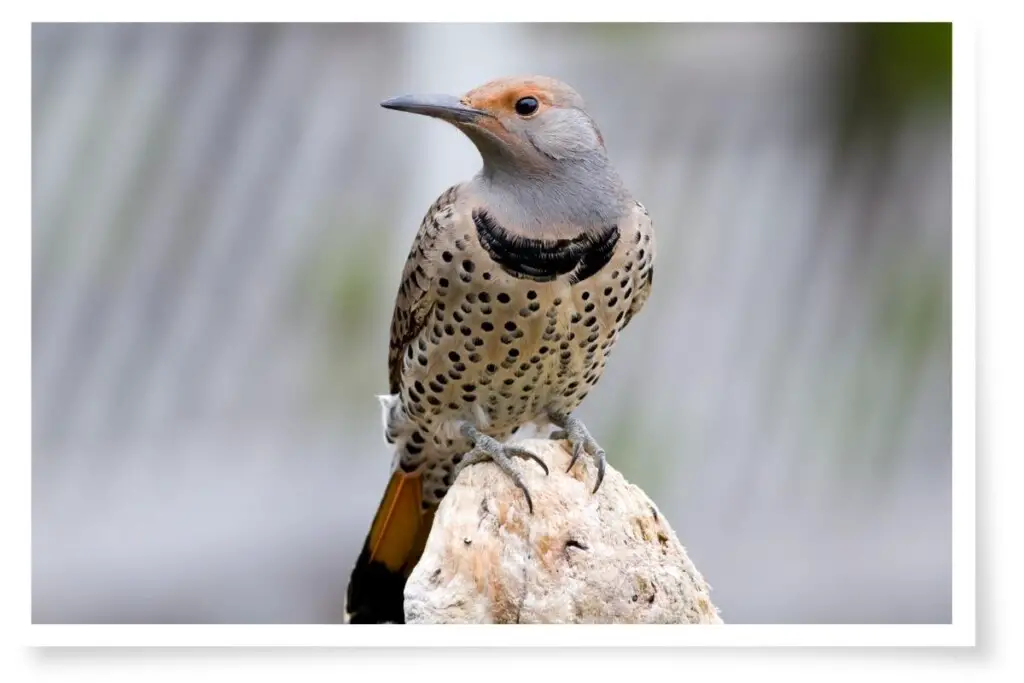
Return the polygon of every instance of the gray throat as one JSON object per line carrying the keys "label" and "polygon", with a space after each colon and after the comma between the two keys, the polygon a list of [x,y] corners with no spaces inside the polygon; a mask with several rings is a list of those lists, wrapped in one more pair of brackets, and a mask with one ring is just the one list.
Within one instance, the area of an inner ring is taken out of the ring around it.
{"label": "gray throat", "polygon": [[484,165],[473,181],[474,190],[486,203],[488,211],[505,227],[525,235],[545,233],[553,228],[571,226],[583,230],[603,230],[615,225],[622,217],[630,195],[612,166],[603,155],[594,154],[583,158],[555,161],[547,169],[526,171],[508,164],[504,158],[484,156]]}

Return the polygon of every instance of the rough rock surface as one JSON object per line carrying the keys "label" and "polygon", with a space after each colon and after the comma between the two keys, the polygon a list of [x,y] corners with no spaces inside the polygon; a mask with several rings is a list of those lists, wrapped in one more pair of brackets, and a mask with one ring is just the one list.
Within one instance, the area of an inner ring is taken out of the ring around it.
{"label": "rough rock surface", "polygon": [[609,463],[603,484],[596,494],[592,494],[597,468],[588,456],[582,457],[568,474],[568,443],[532,438],[521,443],[542,458],[551,471],[547,477],[536,463],[517,458],[534,502],[534,513],[531,517],[522,491],[490,461],[464,468],[440,505],[422,557],[409,579],[404,596],[407,623],[721,623],[717,608],[711,603],[707,584],[689,559],[671,527],[643,491],[625,480]]}

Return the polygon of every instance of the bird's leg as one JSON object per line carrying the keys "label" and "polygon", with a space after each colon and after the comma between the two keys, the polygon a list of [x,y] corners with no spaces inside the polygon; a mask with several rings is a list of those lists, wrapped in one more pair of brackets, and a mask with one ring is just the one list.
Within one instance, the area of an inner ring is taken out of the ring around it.
{"label": "bird's leg", "polygon": [[517,457],[534,460],[541,466],[546,476],[549,472],[548,468],[541,458],[527,449],[509,444],[504,444],[482,433],[469,423],[463,423],[460,429],[461,434],[472,442],[473,448],[454,469],[453,480],[457,478],[462,469],[470,465],[488,461],[494,462],[501,470],[507,474],[524,493],[531,513],[533,509],[532,499],[521,473],[512,461],[512,457]]}
{"label": "bird's leg", "polygon": [[559,411],[549,411],[548,416],[551,422],[561,429],[551,434],[551,438],[555,440],[568,440],[572,448],[572,456],[566,472],[570,471],[584,451],[595,459],[597,466],[597,480],[592,492],[596,493],[604,478],[606,466],[606,453],[593,438],[583,423],[578,419],[566,413]]}

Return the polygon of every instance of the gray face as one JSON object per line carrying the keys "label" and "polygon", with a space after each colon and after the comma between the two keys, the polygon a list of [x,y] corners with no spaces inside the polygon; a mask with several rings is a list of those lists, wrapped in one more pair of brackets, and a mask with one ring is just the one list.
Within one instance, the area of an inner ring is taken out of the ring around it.
{"label": "gray face", "polygon": [[586,113],[579,108],[560,106],[550,106],[529,118],[515,117],[504,118],[503,123],[510,134],[532,146],[532,151],[525,144],[519,145],[531,154],[539,153],[553,161],[570,161],[584,159],[591,157],[603,157],[605,153],[604,147],[595,125]]}
{"label": "gray face", "polygon": [[483,161],[483,169],[474,181],[477,190],[495,204],[497,209],[522,227],[558,222],[588,225],[613,220],[621,211],[626,194],[617,175],[608,160],[602,137],[596,125],[586,112],[583,100],[572,88],[556,80],[544,77],[499,79],[478,87],[460,98],[442,95],[398,97],[382,103],[384,107],[437,117],[458,127],[477,146]]}

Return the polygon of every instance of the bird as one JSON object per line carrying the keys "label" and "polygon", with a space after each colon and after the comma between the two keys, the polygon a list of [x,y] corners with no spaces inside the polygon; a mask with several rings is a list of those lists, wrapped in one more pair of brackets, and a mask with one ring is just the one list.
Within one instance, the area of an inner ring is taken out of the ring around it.
{"label": "bird", "polygon": [[393,452],[391,473],[348,581],[345,623],[404,623],[403,594],[406,581],[421,556],[438,506],[459,473],[467,466],[490,461],[508,475],[521,494],[529,515],[534,504],[520,468],[534,466],[550,473],[542,459],[513,440],[518,429],[530,424],[553,429],[551,439],[567,441],[572,452],[569,471],[585,453],[596,462],[595,494],[605,477],[606,452],[574,412],[598,383],[619,337],[647,302],[652,290],[656,242],[649,211],[632,195],[610,159],[603,136],[579,93],[565,82],[545,75],[495,78],[459,96],[434,94],[397,96],[379,103],[385,109],[431,117],[456,127],[475,145],[482,163],[474,177],[446,188],[426,210],[401,272],[390,325],[387,393],[380,396],[384,439]]}

